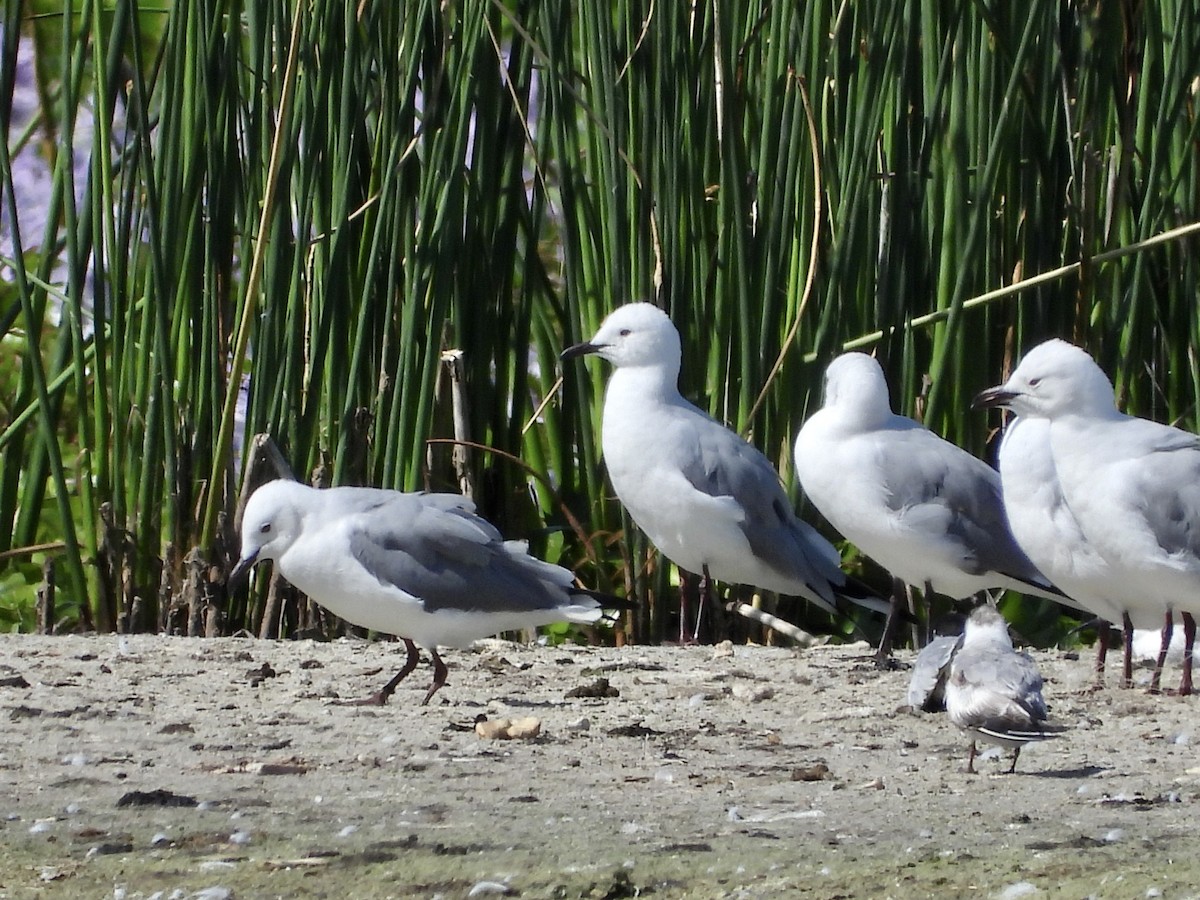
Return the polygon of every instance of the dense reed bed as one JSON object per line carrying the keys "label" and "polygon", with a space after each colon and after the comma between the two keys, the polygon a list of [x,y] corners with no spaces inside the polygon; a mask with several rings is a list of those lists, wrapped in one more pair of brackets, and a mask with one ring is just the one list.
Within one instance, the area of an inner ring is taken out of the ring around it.
{"label": "dense reed bed", "polygon": [[[789,441],[818,398],[823,365],[845,345],[872,349],[885,363],[897,407],[980,454],[992,423],[966,406],[1036,339],[1059,334],[1086,345],[1113,377],[1128,410],[1194,427],[1199,389],[1196,224],[1200,219],[1196,95],[1200,65],[1200,10],[1184,0],[1153,4],[791,3],[328,2],[7,2],[0,17],[0,451],[0,625],[33,628],[33,596],[51,562],[59,627],[295,630],[309,619],[291,603],[264,629],[264,587],[245,599],[222,595],[242,465],[239,434],[270,433],[298,477],[324,482],[473,491],[482,513],[543,556],[575,568],[586,584],[644,598],[632,637],[652,641],[670,633],[676,581],[609,496],[598,449],[601,365],[558,367],[557,352],[589,335],[610,308],[636,298],[666,306],[685,337],[683,392],[756,443],[790,480]],[[16,201],[23,164],[48,167],[36,211]],[[27,116],[14,101],[31,72],[38,102]],[[786,617],[817,627],[842,627],[787,604]],[[1031,606],[1031,629],[1051,629],[1057,612]]]}

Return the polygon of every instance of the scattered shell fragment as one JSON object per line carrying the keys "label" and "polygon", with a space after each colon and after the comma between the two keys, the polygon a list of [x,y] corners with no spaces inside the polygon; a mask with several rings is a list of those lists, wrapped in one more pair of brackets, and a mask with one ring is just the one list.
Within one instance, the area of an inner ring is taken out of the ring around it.
{"label": "scattered shell fragment", "polygon": [[532,739],[540,734],[541,724],[539,718],[530,716],[515,719],[503,718],[475,722],[475,732],[480,738],[494,740]]}
{"label": "scattered shell fragment", "polygon": [[469,897],[476,897],[488,895],[507,895],[512,893],[512,889],[507,885],[501,882],[491,881],[479,881],[470,890],[467,895]]}
{"label": "scattered shell fragment", "polygon": [[309,770],[309,766],[296,762],[255,762],[246,764],[244,771],[250,774],[263,776],[304,774]]}
{"label": "scattered shell fragment", "polygon": [[772,698],[775,690],[770,685],[758,684],[735,684],[732,689],[733,699],[751,703],[757,703]]}

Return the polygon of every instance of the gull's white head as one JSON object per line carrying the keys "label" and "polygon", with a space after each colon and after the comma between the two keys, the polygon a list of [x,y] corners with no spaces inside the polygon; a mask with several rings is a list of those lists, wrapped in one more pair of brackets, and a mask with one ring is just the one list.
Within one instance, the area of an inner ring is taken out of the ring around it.
{"label": "gull's white head", "polygon": [[1079,348],[1060,339],[1052,339],[1038,345],[1028,352],[1005,384],[984,391],[972,402],[975,408],[998,406],[1006,408],[1023,417],[1053,419],[1071,412],[1101,416],[1112,415],[1116,410],[1112,384],[1089,354]]}
{"label": "gull's white head", "polygon": [[1011,640],[1006,621],[998,610],[988,604],[984,604],[973,610],[967,620],[964,631],[964,643],[980,641],[1000,641],[1011,646]]}
{"label": "gull's white head", "polygon": [[604,320],[596,333],[589,341],[566,348],[560,358],[566,360],[590,353],[597,354],[619,368],[646,367],[663,368],[677,375],[681,359],[681,346],[679,333],[665,312],[650,303],[631,303],[617,309]]}
{"label": "gull's white head", "polygon": [[891,412],[888,387],[882,368],[876,359],[861,352],[848,352],[834,359],[826,369],[824,388],[824,408],[835,407],[855,414],[860,417],[873,419],[886,418]]}
{"label": "gull's white head", "polygon": [[241,528],[241,549],[240,558],[230,575],[230,582],[235,582],[246,574],[256,561],[278,559],[299,538],[302,528],[304,504],[314,492],[312,488],[295,481],[281,479],[266,483],[253,493],[245,506]]}

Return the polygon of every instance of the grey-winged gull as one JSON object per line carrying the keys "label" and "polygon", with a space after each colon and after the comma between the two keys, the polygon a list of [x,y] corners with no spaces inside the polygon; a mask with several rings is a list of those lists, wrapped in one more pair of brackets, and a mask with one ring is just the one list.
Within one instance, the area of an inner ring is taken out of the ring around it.
{"label": "grey-winged gull", "polygon": [[1158,690],[1175,612],[1181,613],[1185,632],[1185,652],[1180,694],[1192,692],[1192,650],[1195,634],[1194,616],[1200,611],[1200,439],[1193,433],[1118,412],[1111,382],[1089,354],[1065,341],[1052,339],[1029,351],[1005,384],[980,393],[975,405],[1006,407],[1022,417],[1049,419],[1051,448],[1063,494],[1087,539],[1105,559],[1136,623],[1141,613],[1157,612],[1163,625],[1162,651],[1150,689]]}
{"label": "grey-winged gull", "polygon": [[431,652],[435,675],[421,705],[425,705],[445,682],[447,670],[437,647],[458,647],[495,633],[562,622],[595,623],[606,609],[627,606],[625,602],[576,587],[570,570],[530,557],[523,542],[506,541],[490,523],[474,514],[474,505],[464,496],[434,493],[407,493],[382,489],[350,487],[315,489],[295,481],[275,480],[262,486],[250,496],[243,515],[241,557],[229,579],[236,582],[256,561],[273,560],[283,577],[336,615],[356,625],[403,638],[409,656],[400,672],[367,702],[383,703],[418,663],[417,643]]}
{"label": "grey-winged gull", "polygon": [[952,723],[972,736],[967,771],[973,774],[977,740],[1011,748],[1014,752],[1009,772],[1014,772],[1021,748],[1028,743],[1052,737],[1053,731],[1046,723],[1048,715],[1042,692],[1043,682],[1035,664],[1028,655],[1014,650],[1004,618],[995,608],[984,604],[973,611],[967,621],[961,646],[953,657],[945,690],[946,711]]}
{"label": "grey-winged gull", "polygon": [[[615,369],[608,381],[602,420],[602,448],[612,486],[636,524],[665,556],[682,569],[701,575],[701,610],[710,578],[750,585],[788,595],[798,595],[830,612],[835,611],[835,595],[849,596],[838,550],[796,515],[773,466],[759,451],[682,397],[677,387],[682,355],[679,333],[665,312],[646,302],[623,305],[608,316],[591,339],[562,351],[563,360],[594,353],[610,362]],[[681,608],[680,637],[686,639],[685,611]]]}
{"label": "grey-winged gull", "polygon": [[[1059,600],[1061,595],[1019,548],[1006,522],[998,473],[983,462],[910,418],[893,413],[882,368],[874,358],[857,352],[840,355],[826,368],[824,406],[804,423],[795,441],[796,472],[805,494],[836,529],[899,580],[958,599],[992,588],[1007,588]],[[896,615],[891,616],[879,649],[880,662],[886,658]],[[898,588],[893,597],[893,610],[899,610],[901,593]]]}
{"label": "grey-winged gull", "polygon": [[[1124,639],[1122,686],[1128,686],[1131,679],[1133,624],[1125,603],[1120,598],[1113,572],[1103,557],[1084,535],[1074,514],[1064,498],[1051,451],[1049,421],[1044,419],[1013,417],[1005,428],[998,456],[1004,503],[1010,527],[1018,543],[1040,570],[1061,590],[1085,609],[1105,622],[1121,623]],[[1103,677],[1107,630],[1104,626],[1099,636],[1096,667],[1098,680]],[[1142,613],[1142,627],[1158,625],[1157,616],[1152,613],[1148,622]]]}

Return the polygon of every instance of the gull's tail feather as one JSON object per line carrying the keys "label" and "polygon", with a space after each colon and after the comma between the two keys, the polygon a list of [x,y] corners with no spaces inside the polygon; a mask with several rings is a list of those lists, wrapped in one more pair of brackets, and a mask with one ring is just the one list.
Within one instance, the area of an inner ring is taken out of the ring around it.
{"label": "gull's tail feather", "polygon": [[1081,608],[1078,603],[1044,577],[1040,579],[1033,579],[1005,572],[1003,575],[1012,582],[1012,589],[1021,592],[1051,600],[1077,609]]}
{"label": "gull's tail feather", "polygon": [[[865,583],[851,576],[847,576],[844,584],[837,589],[836,593],[837,597],[844,601],[872,612],[886,616],[892,613],[892,601],[888,598],[883,597]],[[906,608],[898,611],[900,621],[906,624],[917,624],[917,619]],[[841,604],[839,610],[843,615],[847,612],[845,605]]]}
{"label": "gull's tail feather", "polygon": [[567,590],[573,598],[588,598],[588,601],[579,602],[563,608],[569,620],[578,624],[592,624],[603,621],[614,622],[617,617],[614,613],[636,609],[638,605],[637,601],[579,587],[572,587]]}
{"label": "gull's tail feather", "polygon": [[995,729],[984,726],[977,726],[974,730],[984,737],[1013,744],[1029,743],[1056,738],[1067,729],[1062,726],[1045,724],[1037,729]]}

